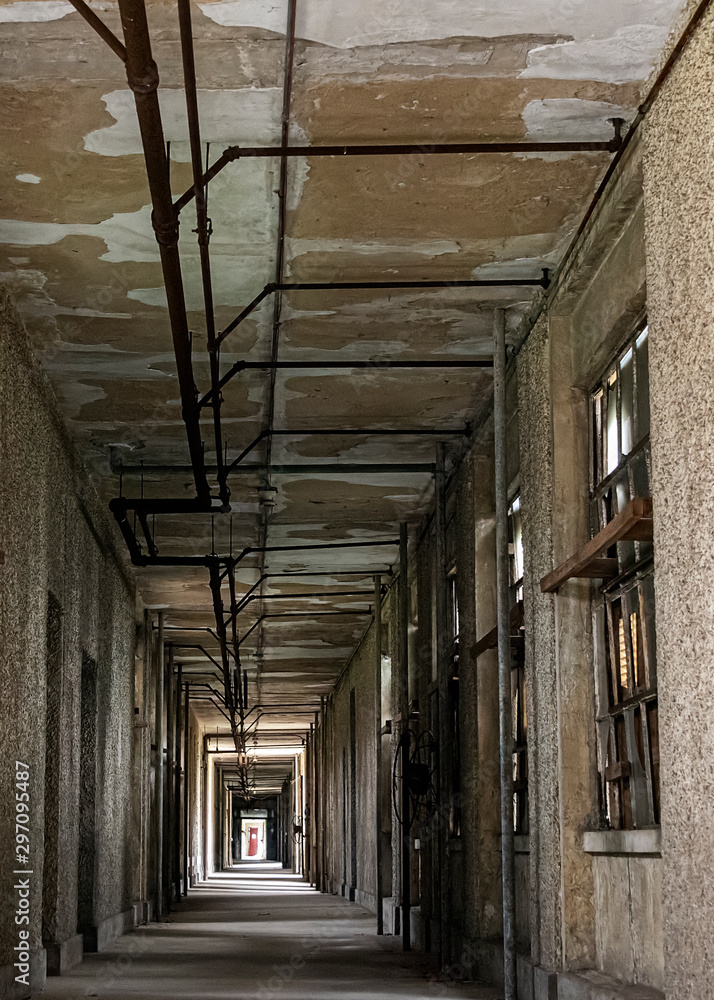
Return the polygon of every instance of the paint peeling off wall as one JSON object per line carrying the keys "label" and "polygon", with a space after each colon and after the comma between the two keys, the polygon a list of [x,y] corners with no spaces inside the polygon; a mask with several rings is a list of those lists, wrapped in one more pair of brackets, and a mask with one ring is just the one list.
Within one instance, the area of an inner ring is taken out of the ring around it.
{"label": "paint peeling off wall", "polygon": [[527,138],[533,140],[556,141],[577,140],[590,141],[609,140],[613,134],[612,118],[631,120],[636,113],[635,109],[625,108],[605,102],[574,99],[548,99],[531,101],[524,110],[522,116],[527,129]]}
{"label": "paint peeling off wall", "polygon": [[[271,144],[279,142],[282,92],[276,88],[226,90],[199,90],[198,95],[202,135],[204,142],[218,143]],[[106,156],[121,156],[143,153],[133,94],[128,90],[123,89],[106,94],[102,98],[110,115],[115,119],[115,124],[89,133],[84,140],[85,149]],[[159,93],[165,138],[172,143],[172,159],[188,163],[189,157],[185,95],[182,90],[161,89]]]}
{"label": "paint peeling off wall", "polygon": [[0,6],[0,23],[46,22],[60,19],[75,11],[71,4],[60,0],[21,0],[6,6]]}
{"label": "paint peeling off wall", "polygon": [[285,33],[287,21],[287,5],[284,0],[225,0],[225,2],[211,3],[199,3],[198,5],[205,15],[218,24],[226,26],[257,27],[277,33]]}
{"label": "paint peeling off wall", "polygon": [[617,83],[645,80],[669,33],[669,25],[658,25],[646,23],[632,25],[618,30],[612,37],[582,41],[573,41],[534,48],[528,55],[528,66],[519,76],[564,79],[587,79]]}
{"label": "paint peeling off wall", "polygon": [[[659,31],[660,44],[673,24],[673,5],[671,0],[603,0],[596,4],[579,0],[556,5],[549,0],[531,0],[527,3],[515,3],[510,0],[495,0],[487,5],[468,5],[458,0],[443,0],[438,5],[429,0],[394,0],[386,5],[380,0],[364,0],[358,5],[347,5],[335,0],[310,1],[298,13],[297,36],[339,48],[409,41],[422,41],[461,37],[494,37],[549,33],[563,34],[582,42],[586,53],[597,39],[609,40],[621,30],[631,35],[638,53],[650,44],[640,25]],[[263,0],[219,0],[199,5],[205,15],[221,25],[264,27],[284,34],[287,18],[283,5],[274,6]]]}

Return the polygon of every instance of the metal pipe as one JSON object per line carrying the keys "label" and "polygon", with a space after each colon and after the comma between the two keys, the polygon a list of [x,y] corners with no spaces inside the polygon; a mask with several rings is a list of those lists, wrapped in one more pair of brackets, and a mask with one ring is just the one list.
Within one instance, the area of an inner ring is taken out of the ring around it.
{"label": "metal pipe", "polygon": [[221,501],[225,504],[229,503],[230,493],[225,476],[221,421],[220,417],[222,398],[217,388],[220,376],[218,346],[216,334],[209,247],[211,229],[207,214],[206,190],[202,185],[203,167],[193,40],[191,21],[190,0],[178,0],[178,12],[191,159],[195,193],[197,226],[196,231],[199,250],[211,384],[214,391],[212,404],[215,448]]}
{"label": "metal pipe", "polygon": [[514,864],[513,791],[513,747],[511,693],[511,665],[508,562],[507,438],[505,311],[499,308],[494,314],[494,436],[496,523],[496,571],[497,581],[500,759],[504,961],[504,1000],[516,1000],[515,899]]}
{"label": "metal pipe", "polygon": [[381,577],[375,574],[374,581],[375,692],[375,730],[376,752],[375,777],[375,830],[376,878],[377,935],[384,935],[383,911],[383,860],[381,827],[382,823],[381,794],[382,754],[382,618],[381,610],[382,596]]}
{"label": "metal pipe", "polygon": [[127,59],[126,48],[111,30],[107,26],[83,0],[70,0],[70,2],[77,11],[124,63]]}
{"label": "metal pipe", "polygon": [[156,743],[155,786],[156,817],[155,830],[155,852],[156,874],[154,893],[155,919],[161,920],[163,913],[163,888],[162,884],[163,868],[163,795],[164,773],[163,747],[164,735],[163,729],[165,656],[163,625],[164,612],[158,612],[159,625],[157,640],[157,658],[155,666],[155,736]]}
{"label": "metal pipe", "polygon": [[215,620],[220,649],[224,683],[224,702],[228,712],[231,729],[237,751],[241,752],[243,748],[238,728],[232,690],[228,657],[227,638],[223,604],[221,594],[221,587],[218,558],[212,558],[210,562],[210,586],[212,594]]}
{"label": "metal pipe", "polygon": [[[491,368],[493,364],[492,358],[458,359],[400,360],[350,360],[340,361],[322,360],[306,361],[282,360],[273,359],[263,361],[252,361],[242,360],[235,363],[219,381],[219,389],[223,389],[237,374],[249,370],[308,370],[323,371],[343,370],[348,373],[354,371],[382,369],[424,369],[430,371],[438,369],[464,369]],[[212,388],[199,400],[198,407],[202,408],[209,404],[214,396]]]}
{"label": "metal pipe", "polygon": [[190,811],[189,772],[189,744],[190,704],[190,687],[188,681],[184,687],[184,735],[183,758],[184,791],[183,812],[183,893],[185,898],[188,894],[189,870],[189,819]]}
{"label": "metal pipe", "polygon": [[326,702],[325,695],[320,695],[320,785],[322,804],[320,820],[320,883],[318,887],[321,892],[326,892],[326,824],[327,802],[326,755],[326,736],[325,732],[326,716]]}
{"label": "metal pipe", "polygon": [[324,597],[371,596],[372,590],[354,590],[352,591],[329,591],[305,593],[287,594],[265,594],[263,595],[253,594],[246,598],[242,604],[246,605],[254,601],[289,599],[308,599]]}
{"label": "metal pipe", "polygon": [[452,807],[450,771],[453,750],[449,704],[449,679],[450,675],[447,616],[446,567],[446,482],[444,445],[440,442],[436,448],[434,543],[433,556],[433,575],[435,590],[436,663],[438,696],[439,768],[439,799],[442,821],[439,825],[437,866],[438,870],[440,939],[439,944],[439,965],[442,970],[451,963],[451,929],[449,836],[450,815]]}
{"label": "metal pipe", "polygon": [[292,282],[273,282],[266,285],[262,290],[234,319],[221,333],[218,338],[219,344],[259,306],[268,295],[275,291],[324,290],[365,290],[416,289],[486,287],[506,287],[537,286],[547,289],[550,284],[549,269],[543,269],[540,279],[535,277],[490,279],[461,279],[421,280],[372,281]]}
{"label": "metal pipe", "polygon": [[[207,184],[228,164],[240,158],[269,156],[276,157],[283,156],[373,156],[495,154],[546,152],[556,153],[571,152],[616,152],[621,143],[620,127],[615,126],[615,135],[609,141],[523,142],[488,142],[417,144],[337,145],[277,147],[248,147],[232,146],[227,148],[220,157],[204,175],[202,183]],[[194,191],[191,187],[175,204],[179,211],[193,199]]]}
{"label": "metal pipe", "polygon": [[[459,435],[468,436],[471,427],[467,426],[463,428],[448,428],[441,430],[430,428],[406,429],[384,428],[349,429],[331,428],[302,429],[294,430],[274,429],[270,431],[264,430],[249,444],[227,468],[227,473],[232,472],[251,451],[255,449],[260,442],[269,436],[275,437],[282,436],[293,438],[299,436],[402,436],[407,437],[412,436]],[[133,467],[138,472],[142,467]]]}
{"label": "metal pipe", "polygon": [[126,64],[128,85],[134,94],[152,204],[152,222],[160,253],[182,405],[182,416],[185,424],[197,498],[210,503],[210,490],[206,476],[200,426],[200,413],[197,403],[198,396],[194,376],[178,243],[179,228],[177,212],[173,205],[169,180],[169,172],[158,95],[159,74],[152,55],[144,0],[118,0],[127,54]]}
{"label": "metal pipe", "polygon": [[400,727],[401,747],[401,820],[402,826],[401,849],[401,895],[402,945],[403,951],[411,951],[411,860],[410,801],[408,780],[410,747],[409,742],[409,667],[408,644],[409,604],[408,573],[408,528],[406,523],[401,523],[400,528],[399,621],[400,705],[401,723]]}
{"label": "metal pipe", "polygon": [[163,867],[162,882],[164,893],[164,903],[167,914],[171,910],[173,879],[174,813],[174,797],[175,731],[174,647],[169,643],[168,650],[168,666],[164,673],[166,734],[165,789],[165,809],[163,851]]}
{"label": "metal pipe", "polygon": [[[175,692],[176,690],[175,702],[174,777],[174,838],[173,861],[174,895],[177,903],[181,897],[181,756],[182,692],[182,666],[180,662],[177,667]],[[170,648],[173,654],[173,647]]]}

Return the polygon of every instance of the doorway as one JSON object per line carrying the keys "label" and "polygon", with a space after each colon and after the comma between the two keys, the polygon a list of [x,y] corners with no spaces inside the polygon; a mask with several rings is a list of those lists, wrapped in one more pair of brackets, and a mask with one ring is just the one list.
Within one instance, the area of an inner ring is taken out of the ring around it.
{"label": "doorway", "polygon": [[241,859],[246,860],[265,861],[267,856],[266,847],[266,819],[262,818],[242,817],[241,822]]}

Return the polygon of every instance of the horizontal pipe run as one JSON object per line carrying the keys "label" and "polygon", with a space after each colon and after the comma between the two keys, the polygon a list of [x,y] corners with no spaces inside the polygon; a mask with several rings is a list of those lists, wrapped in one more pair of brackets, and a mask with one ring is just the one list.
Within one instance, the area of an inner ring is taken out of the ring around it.
{"label": "horizontal pipe run", "polygon": [[[614,137],[605,141],[590,141],[554,142],[540,141],[448,143],[349,145],[246,147],[229,146],[203,176],[203,185],[207,184],[228,164],[242,158],[296,156],[316,157],[327,156],[461,155],[468,154],[520,154],[536,152],[562,153],[567,152],[597,152],[616,153],[622,142],[621,132],[622,120],[614,119]],[[178,212],[189,203],[195,195],[193,186],[176,201],[175,207]]]}
{"label": "horizontal pipe run", "polygon": [[124,63],[127,59],[126,47],[108,27],[83,0],[68,0],[75,9]]}
{"label": "horizontal pipe run", "polygon": [[358,590],[360,591],[335,591],[287,594],[279,594],[251,595],[245,598],[241,605],[242,606],[257,600],[261,601],[268,600],[294,599],[296,600],[309,599],[321,597],[372,596],[373,591]]}
{"label": "horizontal pipe run", "polygon": [[234,474],[244,474],[269,472],[275,475],[328,475],[351,474],[419,474],[424,473],[433,474],[434,468],[433,463],[392,463],[388,462],[378,463],[324,463],[312,463],[269,465],[254,463],[239,466],[230,471]]}
{"label": "horizontal pipe run", "polygon": [[[223,389],[238,373],[249,370],[285,370],[344,371],[349,374],[356,370],[399,369],[421,369],[431,371],[446,369],[466,369],[493,368],[492,358],[456,359],[440,359],[416,360],[347,360],[341,361],[323,360],[305,361],[279,360],[251,361],[243,360],[236,362],[220,380],[219,390]],[[200,409],[212,402],[213,392],[212,388],[197,402]]]}
{"label": "horizontal pipe run", "polygon": [[242,645],[250,635],[261,623],[267,619],[284,618],[292,618],[297,617],[304,620],[308,618],[357,615],[371,615],[373,610],[369,609],[353,609],[337,611],[314,611],[307,613],[304,611],[292,611],[268,613],[262,614],[250,627],[239,640],[238,645]]}
{"label": "horizontal pipe run", "polygon": [[358,429],[321,428],[309,430],[291,430],[283,429],[263,430],[239,455],[227,468],[227,474],[231,473],[253,449],[267,437],[325,436],[467,436],[470,432],[470,428],[468,424],[462,428],[449,428],[441,430],[430,428],[406,429],[382,428]]}
{"label": "horizontal pipe run", "polygon": [[504,154],[536,152],[544,153],[583,152],[616,152],[621,142],[618,136],[608,140],[582,141],[536,141],[415,144],[353,144],[310,146],[272,146],[250,147],[234,146],[225,151],[232,161],[245,158],[278,158],[282,156],[294,157],[373,156],[490,154]]}
{"label": "horizontal pipe run", "polygon": [[548,269],[542,269],[541,277],[536,277],[477,279],[401,280],[387,281],[339,281],[317,282],[269,282],[217,337],[218,345],[259,306],[266,297],[275,291],[287,292],[305,290],[390,290],[394,289],[411,290],[443,288],[500,287],[524,287],[535,286],[547,289],[551,283]]}
{"label": "horizontal pipe run", "polygon": [[[398,544],[396,540],[386,540],[382,539],[346,542],[314,543],[298,545],[285,545],[253,546],[244,548],[237,556],[215,556],[211,555],[193,556],[158,556],[145,555],[139,547],[124,516],[128,534],[125,534],[134,565],[145,566],[153,565],[164,566],[206,567],[210,569],[216,564],[235,566],[249,555],[264,552],[310,551],[317,550],[390,546]],[[133,503],[140,505],[140,500]]]}

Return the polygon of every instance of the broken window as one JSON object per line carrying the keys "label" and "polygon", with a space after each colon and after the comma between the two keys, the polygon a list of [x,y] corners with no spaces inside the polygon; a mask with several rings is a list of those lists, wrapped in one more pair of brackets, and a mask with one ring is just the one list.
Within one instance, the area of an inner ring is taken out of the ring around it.
{"label": "broken window", "polygon": [[[617,560],[617,575],[597,589],[593,609],[597,746],[603,823],[614,829],[642,828],[659,824],[659,764],[652,541],[618,541],[605,555]],[[600,532],[634,497],[650,497],[651,468],[649,430],[648,328],[643,328],[629,342],[591,396],[590,537]]]}
{"label": "broken window", "polygon": [[513,810],[514,832],[518,834],[528,834],[528,771],[527,748],[527,721],[525,679],[525,646],[521,618],[516,613],[523,600],[524,557],[520,497],[516,495],[508,510],[509,552],[509,581],[511,636],[511,694],[514,749],[513,754]]}

